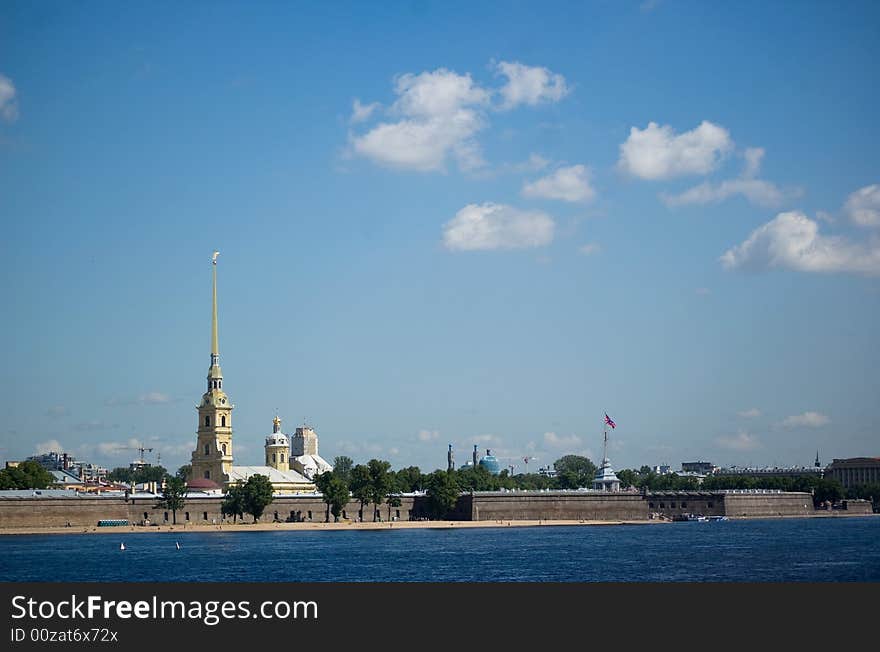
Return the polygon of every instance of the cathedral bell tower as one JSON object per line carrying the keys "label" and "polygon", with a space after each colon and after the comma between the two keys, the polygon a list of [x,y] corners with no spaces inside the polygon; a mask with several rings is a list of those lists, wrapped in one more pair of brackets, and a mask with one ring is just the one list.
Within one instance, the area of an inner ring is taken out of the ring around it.
{"label": "cathedral bell tower", "polygon": [[198,413],[197,447],[191,455],[192,479],[209,479],[221,486],[227,481],[229,470],[233,463],[231,411],[233,407],[223,389],[223,377],[219,362],[217,305],[217,257],[220,253],[215,251],[212,259],[213,281],[211,361],[207,377],[207,391],[203,394],[201,402],[197,407]]}

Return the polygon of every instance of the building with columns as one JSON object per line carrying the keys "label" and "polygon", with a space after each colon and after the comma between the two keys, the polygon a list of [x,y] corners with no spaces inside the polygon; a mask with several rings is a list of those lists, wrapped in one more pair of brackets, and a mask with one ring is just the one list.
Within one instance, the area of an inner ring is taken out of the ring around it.
{"label": "building with columns", "polygon": [[[189,485],[194,488],[206,489],[217,488],[224,489],[230,484],[246,482],[249,477],[259,474],[268,477],[276,493],[315,492],[315,485],[299,471],[290,468],[290,441],[280,428],[281,420],[277,415],[274,420],[273,433],[265,439],[265,466],[234,466],[233,461],[233,444],[232,411],[234,407],[223,388],[223,377],[219,362],[217,293],[217,257],[220,253],[215,251],[212,258],[212,304],[210,364],[207,377],[207,390],[196,408],[198,412],[197,444],[191,458],[191,474]],[[315,434],[314,449],[317,455],[317,438]]]}

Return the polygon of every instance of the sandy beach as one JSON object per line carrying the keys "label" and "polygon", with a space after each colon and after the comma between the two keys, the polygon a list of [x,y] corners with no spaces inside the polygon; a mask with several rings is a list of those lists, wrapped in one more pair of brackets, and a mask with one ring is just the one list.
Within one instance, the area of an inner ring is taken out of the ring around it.
{"label": "sandy beach", "polygon": [[654,524],[668,522],[663,520],[615,521],[601,520],[494,520],[492,521],[435,521],[355,522],[347,521],[335,523],[314,522],[284,523],[263,522],[238,524],[226,523],[218,525],[187,524],[152,526],[76,527],[44,527],[10,528],[0,529],[0,535],[32,534],[146,534],[176,532],[246,532],[269,531],[319,531],[344,530],[411,529],[459,529],[497,527],[576,526],[618,525],[629,524],[635,525]]}

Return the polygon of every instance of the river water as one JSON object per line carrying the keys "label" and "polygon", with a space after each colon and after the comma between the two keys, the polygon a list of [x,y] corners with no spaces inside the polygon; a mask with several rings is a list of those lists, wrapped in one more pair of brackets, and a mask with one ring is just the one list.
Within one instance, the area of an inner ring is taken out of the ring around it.
{"label": "river water", "polygon": [[0,535],[0,581],[206,581],[349,582],[353,581],[516,582],[670,581],[779,582],[880,581],[880,517],[765,519],[637,525],[409,529],[325,531],[206,532],[102,535]]}

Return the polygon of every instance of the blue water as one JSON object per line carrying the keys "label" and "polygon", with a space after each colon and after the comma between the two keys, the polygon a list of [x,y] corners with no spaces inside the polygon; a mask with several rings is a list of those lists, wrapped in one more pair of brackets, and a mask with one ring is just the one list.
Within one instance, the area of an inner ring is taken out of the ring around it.
{"label": "blue water", "polygon": [[[0,536],[0,581],[425,581],[555,581],[572,582],[595,581],[792,581],[797,582],[880,581],[880,517],[726,521],[709,523],[692,522],[642,525],[515,527],[460,529],[174,533],[99,535],[28,535]],[[127,550],[118,549],[123,540]]]}

